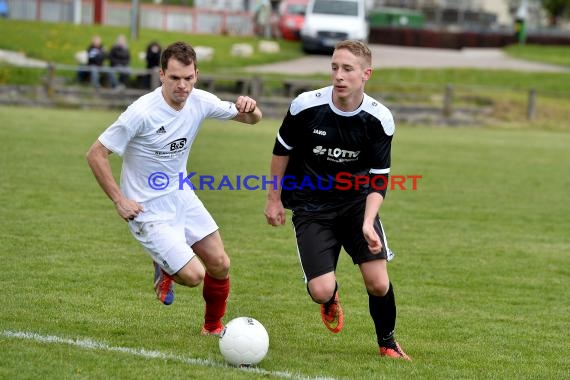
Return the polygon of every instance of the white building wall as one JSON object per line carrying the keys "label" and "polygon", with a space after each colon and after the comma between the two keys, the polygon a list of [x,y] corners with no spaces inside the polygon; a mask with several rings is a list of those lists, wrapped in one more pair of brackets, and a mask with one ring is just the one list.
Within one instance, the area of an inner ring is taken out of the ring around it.
{"label": "white building wall", "polygon": [[512,25],[513,21],[509,9],[509,0],[480,0],[480,5],[483,10],[493,13],[497,15],[497,23],[501,26],[508,26]]}
{"label": "white building wall", "polygon": [[[223,10],[240,11],[245,10],[244,8],[245,4],[244,0],[194,0],[194,6],[198,8],[212,9],[219,10]],[[249,0],[250,3],[254,4],[256,0]]]}

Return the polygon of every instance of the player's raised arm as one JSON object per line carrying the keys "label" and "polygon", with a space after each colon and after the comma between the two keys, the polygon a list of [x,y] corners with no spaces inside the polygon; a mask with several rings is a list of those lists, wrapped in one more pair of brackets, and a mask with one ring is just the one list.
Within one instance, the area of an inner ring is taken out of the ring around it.
{"label": "player's raised arm", "polygon": [[262,118],[262,113],[257,104],[256,100],[250,97],[246,96],[239,96],[235,103],[238,113],[233,119],[233,120],[249,124],[255,124],[259,122]]}

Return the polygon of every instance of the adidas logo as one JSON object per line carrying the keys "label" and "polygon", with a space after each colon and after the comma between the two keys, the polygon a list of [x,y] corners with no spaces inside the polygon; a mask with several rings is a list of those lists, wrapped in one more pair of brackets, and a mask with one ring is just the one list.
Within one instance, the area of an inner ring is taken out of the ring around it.
{"label": "adidas logo", "polygon": [[165,126],[161,126],[156,132],[156,134],[165,134],[166,132],[166,131],[164,127]]}

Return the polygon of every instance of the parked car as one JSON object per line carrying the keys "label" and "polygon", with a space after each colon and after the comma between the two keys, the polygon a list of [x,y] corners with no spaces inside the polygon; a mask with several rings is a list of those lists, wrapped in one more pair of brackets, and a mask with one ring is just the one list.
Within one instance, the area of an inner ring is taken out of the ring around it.
{"label": "parked car", "polygon": [[369,26],[367,17],[366,0],[310,0],[306,10],[305,19],[303,26],[300,32],[302,48],[306,53],[315,52],[324,52],[328,53],[332,52],[337,42],[349,39],[359,40],[368,42]]}
{"label": "parked car", "polygon": [[278,31],[282,38],[289,40],[300,40],[300,31],[304,22],[306,9],[309,0],[285,0],[280,3],[278,11]]}
{"label": "parked car", "polygon": [[7,1],[8,0],[0,0],[0,17],[4,18],[8,18],[9,16],[9,5]]}

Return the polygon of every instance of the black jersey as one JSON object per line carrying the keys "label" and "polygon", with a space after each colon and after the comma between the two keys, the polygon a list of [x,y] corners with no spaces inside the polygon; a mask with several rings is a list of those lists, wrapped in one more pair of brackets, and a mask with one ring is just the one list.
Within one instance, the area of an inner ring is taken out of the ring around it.
{"label": "black jersey", "polygon": [[395,127],[392,114],[388,108],[366,94],[359,108],[350,112],[344,112],[335,107],[332,101],[333,86],[303,93],[294,99],[279,130],[273,153],[277,155],[289,155],[289,161],[282,183],[281,199],[285,207],[297,211],[319,211],[336,209],[350,203],[363,200],[369,192],[375,191],[385,195],[390,165],[391,142]]}

